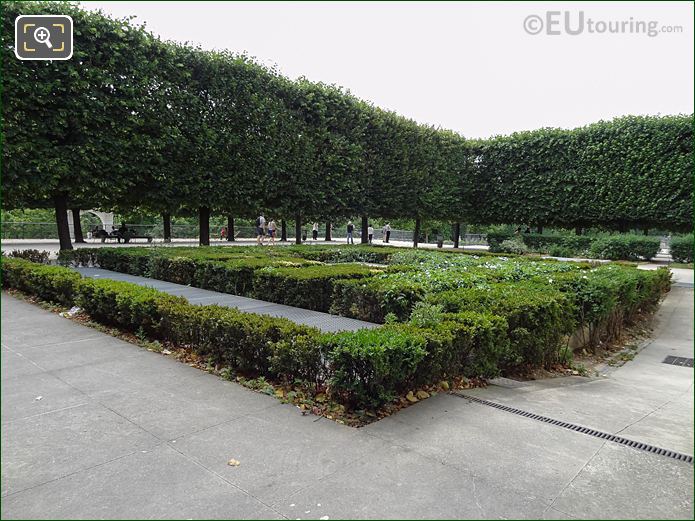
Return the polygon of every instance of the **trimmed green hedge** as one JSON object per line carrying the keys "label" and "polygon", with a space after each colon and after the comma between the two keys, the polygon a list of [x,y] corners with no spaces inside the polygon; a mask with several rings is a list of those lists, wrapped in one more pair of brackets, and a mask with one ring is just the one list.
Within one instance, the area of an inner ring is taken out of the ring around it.
{"label": "trimmed green hedge", "polygon": [[486,235],[491,252],[506,253],[507,249],[503,246],[503,242],[513,239],[521,240],[532,252],[548,253],[554,256],[568,257],[589,255],[593,258],[616,260],[626,260],[633,261],[643,259],[649,260],[658,254],[661,240],[657,237],[638,235],[615,235],[595,237],[587,236],[559,235],[521,234],[517,235],[506,233],[491,232]]}
{"label": "trimmed green hedge", "polygon": [[633,235],[617,235],[598,238],[591,245],[590,250],[592,257],[602,259],[635,261],[644,259],[649,260],[656,256],[660,248],[660,239],[656,237]]}
{"label": "trimmed green hedge", "polygon": [[330,308],[334,285],[339,280],[361,279],[381,272],[381,270],[358,264],[337,264],[335,265],[323,265],[298,268],[286,268],[268,267],[256,271],[254,275],[252,297],[266,301],[280,303],[286,305],[325,312]]}
{"label": "trimmed green hedge", "polygon": [[140,332],[158,338],[169,338],[168,331],[164,329],[163,323],[164,317],[163,313],[166,308],[178,305],[188,305],[184,298],[172,296],[153,289],[121,281],[102,279],[84,279],[79,282],[76,300],[76,304],[81,307],[94,319],[102,323],[118,327],[133,332]]}
{"label": "trimmed green hedge", "polygon": [[289,381],[300,379],[322,386],[328,383],[330,392],[349,405],[358,408],[379,406],[412,385],[439,382],[442,378],[456,376],[492,376],[498,373],[498,363],[506,347],[506,322],[500,317],[470,313],[448,315],[440,328],[417,327],[411,324],[391,325],[378,329],[322,335],[317,329],[295,324],[285,319],[257,315],[219,306],[198,306],[187,303],[184,298],[171,296],[152,289],[120,281],[84,279],[68,268],[43,266],[19,259],[5,259],[2,264],[3,284],[67,305],[79,304],[95,320],[133,332],[188,346],[211,363],[229,367],[242,373]]}
{"label": "trimmed green hedge", "polygon": [[502,247],[502,243],[508,240],[519,239],[528,247],[530,251],[542,253],[548,253],[555,248],[561,248],[571,256],[576,256],[588,251],[594,239],[589,236],[556,235],[530,234],[515,234],[499,232],[489,232],[487,235],[487,241],[490,248],[489,252],[504,253],[508,253]]}
{"label": "trimmed green hedge", "polygon": [[397,392],[405,390],[413,380],[419,365],[427,355],[425,337],[415,331],[407,331],[400,327],[386,327],[378,329],[363,330],[352,333],[340,333],[325,337],[333,369],[331,384],[335,391],[344,396],[344,400],[354,406],[377,406],[382,403],[392,400]]}
{"label": "trimmed green hedge", "polygon": [[77,272],[60,267],[37,264],[27,260],[16,258],[2,258],[2,281],[3,287],[17,289],[31,295],[35,295],[45,300],[66,306],[71,306],[74,302],[81,277]]}
{"label": "trimmed green hedge", "polygon": [[407,320],[415,304],[424,299],[426,292],[422,284],[411,281],[394,279],[387,276],[356,280],[338,280],[333,283],[333,291],[330,312],[339,315],[377,323],[384,323],[388,314],[393,314],[400,321]]}
{"label": "trimmed green hedge", "polygon": [[655,307],[664,293],[670,289],[671,275],[667,268],[660,268],[656,270],[648,270],[626,269],[616,265],[605,265],[593,269],[577,272],[557,273],[552,280],[552,285],[569,297],[573,304],[574,319],[578,325],[589,329],[589,344],[594,345],[600,340],[610,340],[619,336],[623,326],[632,322],[641,311],[647,311]]}
{"label": "trimmed green hedge", "polygon": [[670,245],[670,253],[674,262],[683,263],[693,263],[693,235],[691,234],[681,237],[672,237]]}
{"label": "trimmed green hedge", "polygon": [[575,324],[570,300],[560,292],[548,287],[499,283],[483,288],[469,288],[435,294],[429,298],[430,302],[441,305],[446,312],[475,311],[485,311],[505,318],[508,326],[509,350],[504,357],[503,366],[510,367],[525,364],[536,366],[545,366],[559,361],[562,338],[574,330]]}

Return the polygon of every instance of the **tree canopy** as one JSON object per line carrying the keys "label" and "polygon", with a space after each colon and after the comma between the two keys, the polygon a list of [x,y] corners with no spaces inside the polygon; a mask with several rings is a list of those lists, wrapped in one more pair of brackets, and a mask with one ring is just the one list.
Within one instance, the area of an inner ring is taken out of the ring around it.
{"label": "tree canopy", "polygon": [[[66,208],[143,209],[168,215],[198,213],[203,221],[212,213],[250,217],[267,208],[286,218],[324,220],[361,215],[390,218],[432,218],[473,223],[520,223],[567,226],[654,226],[676,230],[692,227],[692,115],[625,117],[572,130],[544,129],[484,140],[467,140],[457,133],[421,124],[358,99],[342,88],[302,79],[292,81],[243,54],[206,50],[160,40],[128,19],[116,19],[63,2],[4,2],[2,27],[4,72],[3,105],[3,209],[54,207],[63,239],[68,225],[59,221]],[[18,14],[71,14],[75,27],[73,59],[65,61],[19,61],[13,55],[14,20]]]}

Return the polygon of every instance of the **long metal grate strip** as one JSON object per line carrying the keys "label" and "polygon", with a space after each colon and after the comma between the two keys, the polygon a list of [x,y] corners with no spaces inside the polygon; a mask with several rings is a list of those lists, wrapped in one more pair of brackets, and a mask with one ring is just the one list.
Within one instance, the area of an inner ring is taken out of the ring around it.
{"label": "long metal grate strip", "polygon": [[688,367],[694,367],[694,358],[679,357],[670,355],[664,359],[662,363],[679,366]]}
{"label": "long metal grate strip", "polygon": [[451,394],[478,403],[496,408],[508,412],[546,423],[554,425],[574,431],[592,436],[640,450],[667,457],[692,464],[694,460],[692,456],[621,437],[616,435],[600,431],[590,428],[554,419],[505,405],[460,393],[455,392]]}

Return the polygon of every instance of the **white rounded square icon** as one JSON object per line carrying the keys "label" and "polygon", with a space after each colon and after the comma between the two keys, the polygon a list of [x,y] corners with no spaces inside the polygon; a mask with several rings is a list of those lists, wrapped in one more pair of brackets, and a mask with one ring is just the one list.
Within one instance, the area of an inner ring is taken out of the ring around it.
{"label": "white rounded square icon", "polygon": [[21,60],[67,60],[71,58],[73,53],[73,19],[67,15],[19,15],[15,21],[15,56]]}

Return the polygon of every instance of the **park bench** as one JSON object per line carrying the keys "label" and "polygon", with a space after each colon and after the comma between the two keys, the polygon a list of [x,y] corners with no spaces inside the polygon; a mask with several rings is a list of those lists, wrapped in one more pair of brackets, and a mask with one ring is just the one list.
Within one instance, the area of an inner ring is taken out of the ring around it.
{"label": "park bench", "polygon": [[106,242],[106,240],[116,240],[120,243],[122,239],[124,243],[128,243],[132,240],[137,239],[146,239],[148,243],[152,243],[153,237],[150,235],[137,233],[135,230],[129,230],[122,232],[119,230],[115,230],[109,233],[104,230],[100,230],[94,234],[94,237],[100,238],[102,243]]}

